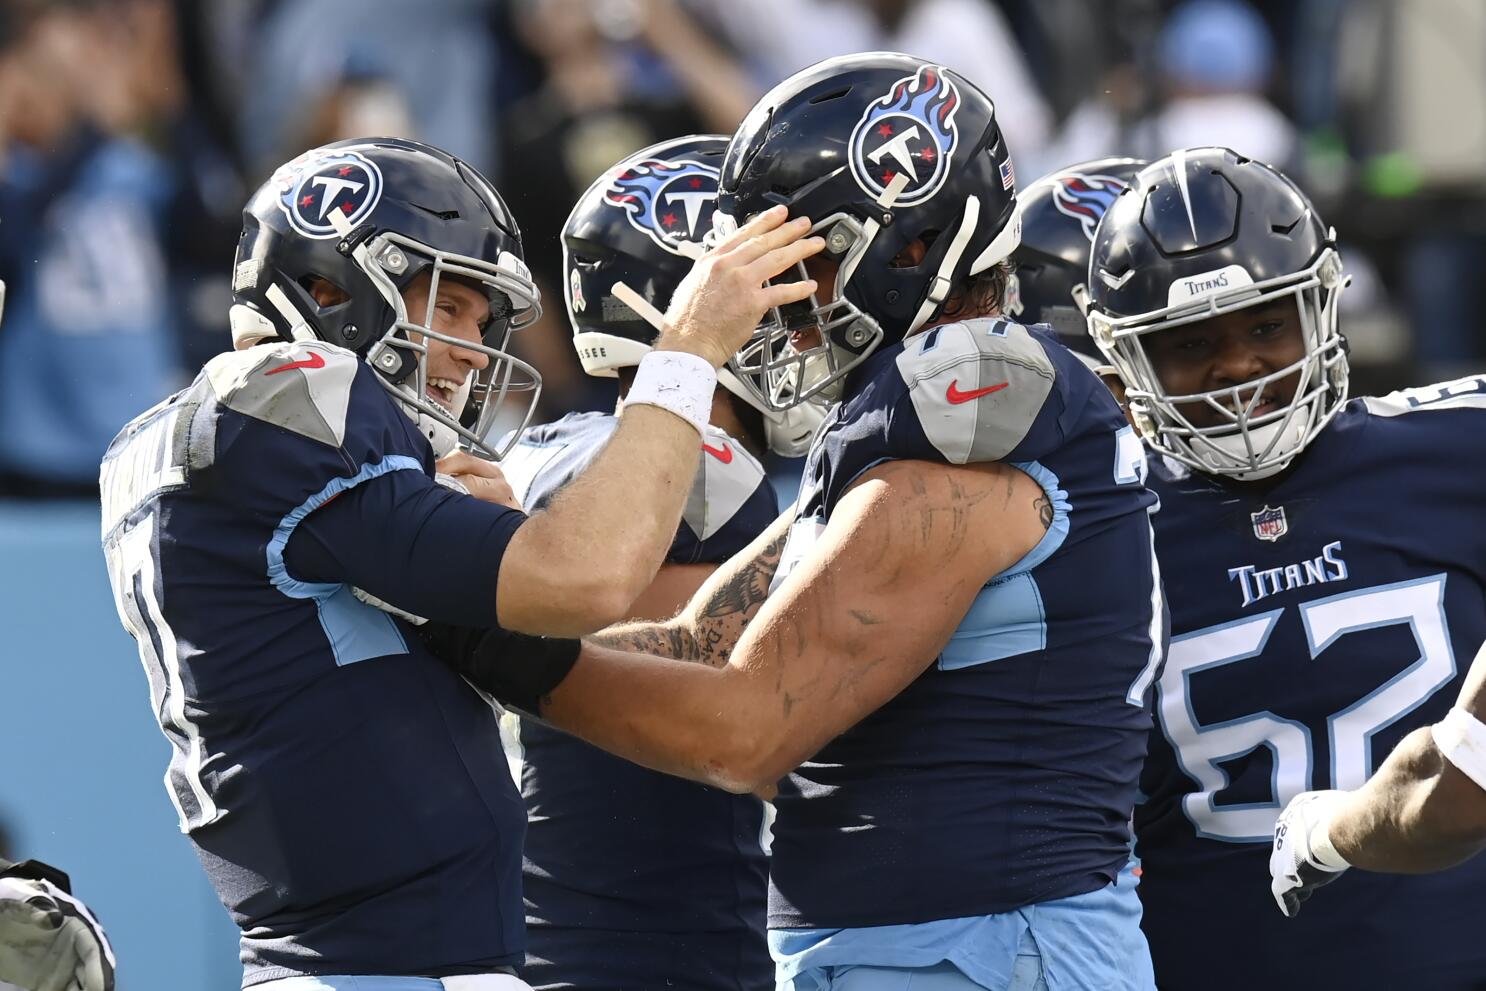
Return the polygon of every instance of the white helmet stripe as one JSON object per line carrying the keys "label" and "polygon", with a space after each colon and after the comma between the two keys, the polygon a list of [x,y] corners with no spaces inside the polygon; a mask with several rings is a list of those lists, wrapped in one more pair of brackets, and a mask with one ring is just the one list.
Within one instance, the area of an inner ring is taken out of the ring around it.
{"label": "white helmet stripe", "polygon": [[1194,241],[1199,240],[1195,225],[1195,219],[1189,193],[1187,177],[1187,162],[1185,149],[1172,152],[1171,157],[1176,179],[1189,222]]}

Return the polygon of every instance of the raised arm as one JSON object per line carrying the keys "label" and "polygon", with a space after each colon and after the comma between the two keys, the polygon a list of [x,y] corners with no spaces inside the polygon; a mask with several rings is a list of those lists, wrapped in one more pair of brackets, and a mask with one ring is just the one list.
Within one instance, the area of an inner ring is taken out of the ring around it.
{"label": "raised arm", "polygon": [[[596,460],[543,511],[533,514],[511,539],[500,568],[496,611],[502,627],[526,633],[572,636],[591,632],[621,619],[654,578],[678,526],[700,454],[697,423],[669,410],[632,399],[626,404],[616,431]],[[803,237],[810,225],[806,217],[785,223],[783,208],[760,215],[698,261],[676,291],[655,351],[680,352],[701,358],[715,370],[744,342],[767,308],[803,298],[815,288],[812,281],[769,286],[768,280],[821,249],[823,239]],[[657,381],[659,392],[676,394],[677,388]],[[704,390],[709,404],[712,387],[709,381]]]}

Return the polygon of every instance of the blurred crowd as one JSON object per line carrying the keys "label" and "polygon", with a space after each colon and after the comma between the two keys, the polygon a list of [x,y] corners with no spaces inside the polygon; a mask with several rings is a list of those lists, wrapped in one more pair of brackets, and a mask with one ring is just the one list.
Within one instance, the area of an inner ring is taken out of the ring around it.
{"label": "blurred crowd", "polygon": [[572,202],[602,170],[638,147],[685,132],[731,132],[758,96],[790,72],[835,53],[898,49],[955,67],[993,96],[1022,184],[1053,168],[1108,154],[1154,157],[1176,147],[1221,143],[1290,171],[1339,231],[1354,285],[1343,325],[1352,340],[1354,380],[1363,393],[1455,375],[1482,365],[1486,333],[1470,292],[1486,273],[1486,108],[1477,97],[1486,81],[1486,7],[1477,0],[694,0],[0,0],[0,274],[9,288],[0,342],[0,497],[95,496],[98,458],[120,425],[185,381],[228,343],[229,274],[243,200],[276,166],[308,147],[349,136],[393,133],[438,144],[488,171],[522,224],[529,262],[549,304],[542,323],[522,333],[518,348],[545,372],[544,416],[613,406],[612,380],[584,378],[571,351],[561,301],[558,232]]}

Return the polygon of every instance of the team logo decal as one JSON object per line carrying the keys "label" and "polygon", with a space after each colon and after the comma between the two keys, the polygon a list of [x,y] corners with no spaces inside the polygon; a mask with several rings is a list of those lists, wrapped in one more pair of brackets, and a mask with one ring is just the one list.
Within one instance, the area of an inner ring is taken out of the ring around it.
{"label": "team logo decal", "polygon": [[569,285],[570,291],[570,302],[573,310],[580,313],[586,310],[586,299],[583,292],[581,276],[577,267],[570,269]]}
{"label": "team logo decal", "polygon": [[1005,290],[1003,296],[1003,312],[1009,316],[1018,318],[1025,310],[1021,295],[1020,282],[1017,275],[1014,271],[1007,277]]}
{"label": "team logo decal", "polygon": [[1098,223],[1120,193],[1127,188],[1127,183],[1118,178],[1105,175],[1086,175],[1075,173],[1060,175],[1053,181],[1054,191],[1053,202],[1058,211],[1078,221],[1087,237],[1092,243]]}
{"label": "team logo decal", "polygon": [[605,203],[624,209],[631,224],[666,250],[688,258],[699,258],[704,252],[702,239],[712,227],[716,204],[719,172],[716,168],[688,160],[674,162],[655,159],[637,163],[615,174],[604,194]]}
{"label": "team logo decal", "polygon": [[955,116],[962,99],[943,67],[924,66],[913,76],[898,80],[886,95],[868,106],[851,134],[849,162],[856,182],[876,199],[900,173],[911,178],[894,205],[910,206],[930,199],[942,186],[958,139]]}
{"label": "team logo decal", "polygon": [[377,165],[354,150],[336,149],[327,152],[317,149],[284,166],[273,176],[281,191],[279,205],[296,231],[310,238],[323,239],[338,237],[339,232],[330,220],[333,209],[343,211],[352,227],[359,225],[372,213],[381,197],[383,185],[382,175]]}
{"label": "team logo decal", "polygon": [[1288,532],[1287,520],[1283,506],[1272,509],[1266,505],[1260,510],[1250,514],[1254,532],[1257,538],[1271,542],[1277,541]]}

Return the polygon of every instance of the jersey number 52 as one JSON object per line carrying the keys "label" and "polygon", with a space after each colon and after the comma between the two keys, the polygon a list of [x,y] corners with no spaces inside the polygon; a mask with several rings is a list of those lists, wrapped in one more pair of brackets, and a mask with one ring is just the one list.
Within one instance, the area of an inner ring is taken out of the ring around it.
{"label": "jersey number 52", "polygon": [[[1309,727],[1267,711],[1214,724],[1198,724],[1190,700],[1190,680],[1199,673],[1261,655],[1284,608],[1174,637],[1159,684],[1158,718],[1184,772],[1200,786],[1182,799],[1183,811],[1203,837],[1232,841],[1269,841],[1280,808],[1299,792],[1316,788],[1352,789],[1363,784],[1372,771],[1371,737],[1408,714],[1456,676],[1456,665],[1443,607],[1445,574],[1430,577],[1347,592],[1298,605],[1311,660],[1328,649],[1345,650],[1347,635],[1387,626],[1408,624],[1420,651],[1417,660],[1373,691],[1327,717],[1330,759],[1329,779],[1314,782],[1314,752]],[[1273,801],[1247,804],[1220,804],[1214,800],[1231,783],[1221,764],[1262,747],[1268,747],[1273,757]]]}

